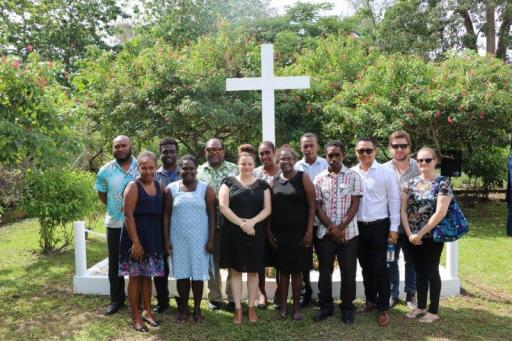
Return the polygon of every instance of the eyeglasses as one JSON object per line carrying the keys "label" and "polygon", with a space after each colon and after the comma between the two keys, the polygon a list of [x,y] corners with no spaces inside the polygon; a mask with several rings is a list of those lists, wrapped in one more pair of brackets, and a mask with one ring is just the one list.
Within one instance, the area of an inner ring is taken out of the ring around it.
{"label": "eyeglasses", "polygon": [[428,158],[424,159],[417,159],[418,163],[420,163],[420,164],[424,162],[428,164],[430,164],[433,160],[433,158]]}
{"label": "eyeglasses", "polygon": [[365,153],[369,155],[373,153],[374,149],[369,149],[371,148],[366,149],[362,148],[363,149],[359,149],[355,151],[360,155],[366,154]]}
{"label": "eyeglasses", "polygon": [[223,151],[223,148],[207,148],[206,151],[207,153],[211,154],[215,153],[219,153]]}
{"label": "eyeglasses", "polygon": [[403,150],[408,148],[409,146],[409,144],[393,144],[391,145],[392,149],[398,150],[396,149],[401,149]]}

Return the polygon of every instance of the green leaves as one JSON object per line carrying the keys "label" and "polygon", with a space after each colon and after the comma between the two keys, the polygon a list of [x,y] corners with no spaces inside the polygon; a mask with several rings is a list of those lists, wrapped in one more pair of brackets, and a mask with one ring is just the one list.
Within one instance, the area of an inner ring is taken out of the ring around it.
{"label": "green leaves", "polygon": [[[71,241],[71,236],[67,229],[69,224],[75,220],[83,219],[101,209],[99,201],[93,188],[94,180],[94,174],[87,172],[75,170],[51,168],[44,171],[28,171],[21,205],[29,215],[38,218],[41,226],[40,231],[40,246],[43,252],[48,252],[56,248],[58,244],[68,245]],[[58,239],[55,232],[59,228],[64,231],[64,240]]]}

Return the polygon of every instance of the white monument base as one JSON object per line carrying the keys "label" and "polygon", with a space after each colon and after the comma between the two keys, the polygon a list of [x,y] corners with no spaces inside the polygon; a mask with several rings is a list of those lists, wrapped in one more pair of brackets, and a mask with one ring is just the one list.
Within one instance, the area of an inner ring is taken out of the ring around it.
{"label": "white monument base", "polygon": [[[86,270],[86,258],[85,229],[83,222],[76,222],[74,225],[75,239],[75,255],[76,273],[73,279],[73,285],[74,293],[80,294],[109,295],[108,268],[108,259],[105,259]],[[446,251],[446,267],[440,265],[440,272],[442,283],[441,296],[446,297],[460,295],[460,282],[457,276],[458,247],[456,242],[452,243],[446,243],[445,247]],[[364,289],[360,266],[358,266],[356,278],[356,296],[359,298],[364,298]],[[340,290],[340,274],[339,269],[335,269],[333,273],[333,296],[335,299],[339,298]],[[269,300],[273,298],[276,286],[274,279],[267,278],[266,283],[266,289]],[[318,279],[319,273],[316,271],[311,271],[310,277],[315,298],[318,293]],[[404,267],[403,256],[399,262],[400,276],[400,295],[405,298],[403,291],[404,283]],[[176,283],[175,279],[169,279],[168,287],[171,296],[177,296]],[[221,270],[223,292],[225,292],[225,279],[227,275],[227,270]],[[244,282],[243,297],[246,297],[246,278],[244,274],[243,278]],[[203,297],[207,298],[207,286],[205,282]],[[289,296],[291,296],[291,288],[289,288]],[[128,282],[126,277],[126,286]]]}

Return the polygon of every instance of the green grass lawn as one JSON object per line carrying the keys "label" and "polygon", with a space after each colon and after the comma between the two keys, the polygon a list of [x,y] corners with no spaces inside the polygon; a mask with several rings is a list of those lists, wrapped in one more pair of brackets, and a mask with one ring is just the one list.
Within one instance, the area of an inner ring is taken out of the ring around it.
{"label": "green grass lawn", "polygon": [[[258,311],[260,319],[255,326],[249,325],[246,319],[241,327],[232,326],[230,313],[204,311],[207,320],[201,325],[192,324],[179,325],[175,322],[176,306],[161,317],[162,327],[147,334],[137,334],[131,330],[129,310],[125,308],[118,314],[108,318],[102,314],[108,302],[108,297],[76,295],[72,293],[72,278],[74,270],[74,256],[72,246],[52,255],[39,255],[38,250],[38,225],[36,220],[28,220],[0,227],[0,299],[2,306],[0,313],[0,339],[53,339],[57,338],[100,339],[190,339],[194,340],[213,339],[323,339],[342,338],[358,340],[375,339],[512,339],[512,238],[505,235],[506,207],[505,203],[492,203],[465,210],[471,223],[471,233],[460,241],[460,276],[464,293],[460,297],[443,299],[440,306],[440,321],[430,326],[405,319],[406,308],[403,304],[391,311],[391,325],[385,328],[378,327],[375,314],[356,313],[356,323],[350,327],[343,326],[338,310],[336,316],[321,323],[312,323],[311,318],[317,311],[315,307],[305,309],[305,320],[301,322],[279,321],[275,310]],[[104,258],[106,254],[105,241],[91,238],[88,245],[88,266]],[[361,307],[362,301],[358,300],[357,304]]]}

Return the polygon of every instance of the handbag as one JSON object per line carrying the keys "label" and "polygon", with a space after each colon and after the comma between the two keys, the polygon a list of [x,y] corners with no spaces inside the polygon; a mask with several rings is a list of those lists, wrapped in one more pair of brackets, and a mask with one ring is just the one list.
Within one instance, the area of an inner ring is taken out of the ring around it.
{"label": "handbag", "polygon": [[[468,233],[469,229],[469,224],[455,198],[453,198],[450,203],[447,213],[443,219],[432,231],[433,241],[438,243],[451,242],[457,240],[464,235]],[[446,178],[442,176],[438,176],[435,181],[433,192],[435,199],[436,204],[439,191],[440,182]]]}

